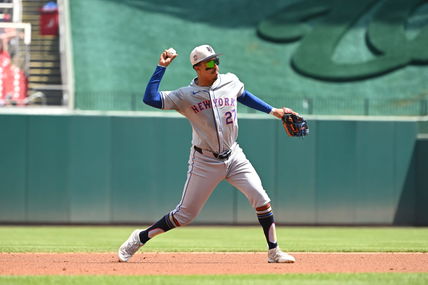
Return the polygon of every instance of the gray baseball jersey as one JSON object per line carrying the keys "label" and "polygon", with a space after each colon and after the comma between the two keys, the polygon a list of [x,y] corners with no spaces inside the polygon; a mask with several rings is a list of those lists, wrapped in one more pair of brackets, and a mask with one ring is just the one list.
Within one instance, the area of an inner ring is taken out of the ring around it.
{"label": "gray baseball jersey", "polygon": [[[199,213],[214,189],[221,181],[225,179],[243,193],[248,199],[252,207],[256,208],[267,204],[270,200],[256,171],[248,160],[236,141],[238,134],[237,105],[237,99],[244,91],[244,84],[233,73],[219,74],[217,79],[211,87],[202,87],[197,85],[194,79],[189,86],[172,91],[161,91],[162,109],[175,109],[190,121],[193,131],[192,144],[201,150],[197,152],[194,147],[191,148],[187,178],[183,191],[182,199],[175,209],[171,212],[175,219],[182,225],[190,223]],[[231,155],[224,160],[213,157],[213,154],[224,153],[231,150]]]}
{"label": "gray baseball jersey", "polygon": [[181,88],[171,92],[167,91],[162,92],[163,109],[174,109],[189,119],[192,126],[193,132],[192,144],[206,150],[216,153],[221,153],[230,149],[236,141],[238,133],[237,110],[237,97],[243,93],[244,89],[244,84],[231,72],[226,74],[219,74],[218,78],[211,87],[202,87],[197,85],[194,79],[189,86]]}

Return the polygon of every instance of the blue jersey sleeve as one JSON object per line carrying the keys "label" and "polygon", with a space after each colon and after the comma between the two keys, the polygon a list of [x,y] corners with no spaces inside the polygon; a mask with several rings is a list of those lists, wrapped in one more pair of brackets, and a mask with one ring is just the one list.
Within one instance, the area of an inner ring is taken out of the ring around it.
{"label": "blue jersey sleeve", "polygon": [[241,103],[249,107],[266,113],[270,113],[273,107],[268,104],[245,89],[241,96],[240,96],[236,99]]}
{"label": "blue jersey sleeve", "polygon": [[153,107],[161,109],[162,107],[162,101],[160,92],[158,91],[161,80],[165,72],[166,68],[158,65],[155,70],[147,85],[144,95],[143,100],[143,102]]}

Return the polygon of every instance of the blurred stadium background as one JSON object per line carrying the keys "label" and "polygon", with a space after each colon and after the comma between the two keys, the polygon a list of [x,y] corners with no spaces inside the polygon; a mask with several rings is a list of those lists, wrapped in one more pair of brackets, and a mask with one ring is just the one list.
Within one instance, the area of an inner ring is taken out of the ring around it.
{"label": "blurred stadium background", "polygon": [[[347,2],[345,6],[338,0],[311,1],[275,0],[268,2],[250,0],[184,1],[162,0],[90,0],[82,1],[2,0],[0,4],[1,67],[0,122],[0,223],[140,223],[153,221],[175,206],[179,200],[186,173],[191,131],[185,119],[170,111],[160,113],[141,103],[142,94],[163,49],[174,47],[180,55],[168,70],[162,84],[163,91],[188,84],[195,74],[189,65],[188,54],[195,45],[209,43],[222,54],[221,71],[236,73],[251,92],[275,106],[289,106],[309,118],[311,135],[303,140],[286,138],[278,121],[240,105],[240,143],[258,171],[273,201],[278,222],[283,224],[316,225],[428,225],[428,182],[426,175],[428,167],[428,5],[426,1],[371,0]],[[223,182],[218,188],[195,223],[214,224],[246,224],[256,222],[254,213],[242,195]]]}

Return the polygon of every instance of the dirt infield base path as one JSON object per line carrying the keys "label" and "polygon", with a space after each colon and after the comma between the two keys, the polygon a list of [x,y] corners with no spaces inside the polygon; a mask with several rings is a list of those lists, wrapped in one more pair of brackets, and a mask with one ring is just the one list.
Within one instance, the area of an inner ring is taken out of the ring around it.
{"label": "dirt infield base path", "polygon": [[347,273],[380,272],[428,272],[428,253],[293,253],[297,260],[294,264],[268,264],[266,253],[140,253],[136,255],[127,263],[119,263],[115,254],[109,253],[0,253],[0,275],[114,275],[183,275],[216,274],[273,274],[296,273]]}

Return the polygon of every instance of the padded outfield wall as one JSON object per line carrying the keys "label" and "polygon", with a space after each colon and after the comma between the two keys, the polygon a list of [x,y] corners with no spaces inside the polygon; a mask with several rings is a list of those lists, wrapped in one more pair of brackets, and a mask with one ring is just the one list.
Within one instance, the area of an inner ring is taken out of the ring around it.
{"label": "padded outfield wall", "polygon": [[233,72],[239,76],[248,90],[275,106],[287,105],[304,114],[375,115],[427,115],[428,109],[428,2],[420,0],[271,0],[267,2],[254,0],[188,0],[184,1],[166,0],[92,0],[88,1],[69,1],[70,7],[75,75],[75,105],[78,110],[147,110],[151,108],[138,103],[139,99],[157,63],[161,50],[173,46],[180,55],[168,69],[161,86],[166,91],[188,84],[194,75],[189,63],[188,55],[195,45],[210,43],[219,52],[223,53],[220,66],[222,72]]}
{"label": "padded outfield wall", "polygon": [[[66,112],[58,115],[36,115],[0,114],[1,139],[0,144],[0,223],[150,223],[162,216],[179,202],[186,176],[191,130],[185,118],[166,114],[102,114]],[[320,119],[310,118],[311,135],[302,140],[286,136],[279,121],[265,114],[251,118],[241,118],[239,142],[258,171],[273,202],[277,222],[284,224],[324,225],[328,224],[417,225],[428,225],[428,187],[426,175],[428,168],[428,140],[419,134],[427,125],[426,121],[410,120]],[[216,223],[229,224],[256,223],[256,216],[243,195],[226,183],[222,183],[213,194],[195,223]]]}

